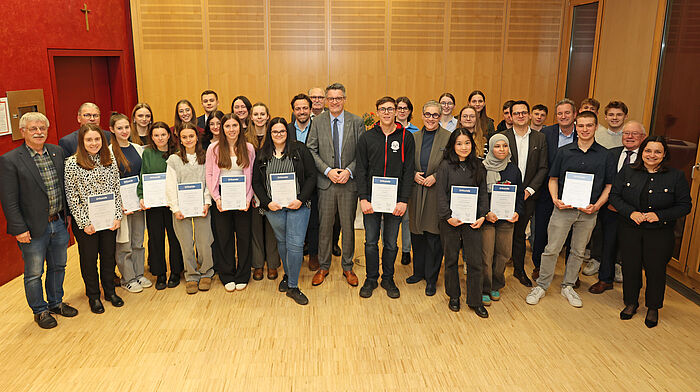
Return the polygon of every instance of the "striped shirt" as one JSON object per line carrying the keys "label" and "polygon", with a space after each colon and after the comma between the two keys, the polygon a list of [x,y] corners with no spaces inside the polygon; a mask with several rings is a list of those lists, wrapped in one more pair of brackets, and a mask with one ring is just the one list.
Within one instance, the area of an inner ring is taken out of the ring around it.
{"label": "striped shirt", "polygon": [[[295,173],[295,171],[292,159],[288,155],[283,158],[278,158],[273,156],[268,162],[267,169],[267,180],[265,183],[266,189],[268,196],[272,199],[271,193],[270,178],[271,174]],[[296,188],[297,196],[300,192],[300,187],[299,180],[295,175]],[[304,204],[310,208],[310,201]]]}
{"label": "striped shirt", "polygon": [[63,203],[62,192],[58,176],[57,171],[49,155],[48,151],[45,146],[42,153],[40,154],[25,144],[38,169],[46,189],[49,201],[49,216],[52,216],[60,212],[63,208]]}

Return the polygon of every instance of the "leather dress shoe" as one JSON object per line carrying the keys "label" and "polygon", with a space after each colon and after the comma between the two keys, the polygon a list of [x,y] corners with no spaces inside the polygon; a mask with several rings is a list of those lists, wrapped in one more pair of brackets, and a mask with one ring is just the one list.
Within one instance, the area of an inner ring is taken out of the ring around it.
{"label": "leather dress shoe", "polygon": [[167,287],[169,288],[173,288],[177,287],[180,283],[180,274],[178,273],[171,273],[167,283]]}
{"label": "leather dress shoe", "polygon": [[479,317],[484,318],[488,318],[488,312],[484,306],[482,305],[474,307],[470,306],[469,306]]}
{"label": "leather dress shoe", "polygon": [[402,253],[401,264],[404,265],[409,265],[411,262],[411,253],[409,252],[404,252]]}
{"label": "leather dress shoe", "polygon": [[313,277],[312,280],[312,284],[313,286],[317,286],[324,282],[326,276],[328,275],[329,271],[324,269],[319,269]]}
{"label": "leather dress shoe", "polygon": [[414,284],[419,282],[423,280],[423,278],[418,277],[414,275],[410,275],[406,280],[406,283],[410,284]]}
{"label": "leather dress shoe", "polygon": [[359,283],[358,277],[356,275],[352,270],[347,270],[349,271],[343,271],[343,275],[345,276],[346,280],[350,285],[354,287],[358,285]]}
{"label": "leather dress shoe", "polygon": [[319,255],[311,255],[310,257],[309,255],[309,260],[308,264],[309,270],[314,271],[318,270],[320,267],[318,256]]}
{"label": "leather dress shoe", "polygon": [[95,298],[97,299],[89,299],[89,305],[92,312],[96,314],[100,314],[104,313],[105,310],[103,305],[99,298]]}
{"label": "leather dress shoe", "polygon": [[108,296],[105,296],[105,299],[110,302],[115,307],[122,307],[124,304],[124,300],[123,302],[122,298],[115,294],[112,294]]}
{"label": "leather dress shoe", "polygon": [[167,286],[167,279],[165,274],[157,276],[157,277],[155,286],[156,290],[162,290],[166,288]]}
{"label": "leather dress shoe", "polygon": [[332,255],[338,257],[339,255],[340,257],[342,253],[341,249],[338,244],[334,244],[332,250]]}
{"label": "leather dress shoe", "polygon": [[632,305],[627,305],[620,313],[620,319],[623,320],[628,320],[632,318],[636,313],[639,306],[639,304],[636,304]]}
{"label": "leather dress shoe", "polygon": [[65,303],[61,302],[58,306],[52,308],[48,308],[50,313],[60,315],[64,317],[74,317],[78,315],[78,310]]}
{"label": "leather dress shoe", "polygon": [[268,266],[268,270],[267,277],[269,280],[276,280],[278,276],[277,268],[269,268]]}
{"label": "leather dress shoe", "polygon": [[529,278],[528,278],[524,272],[522,273],[518,272],[514,272],[513,276],[523,285],[526,287],[532,287],[532,283]]}
{"label": "leather dress shoe", "polygon": [[648,328],[652,328],[658,325],[658,309],[648,309],[644,323]]}
{"label": "leather dress shoe", "polygon": [[395,299],[400,297],[400,291],[396,285],[393,279],[389,278],[383,278],[380,284],[381,287],[386,290],[387,296],[390,298]]}
{"label": "leather dress shoe", "polygon": [[460,308],[460,303],[459,298],[450,298],[449,301],[448,306],[451,311],[455,312],[459,312]]}
{"label": "leather dress shoe", "polygon": [[44,311],[40,313],[34,314],[34,319],[37,325],[43,329],[50,329],[56,327],[57,323],[56,319],[52,316],[50,311]]}
{"label": "leather dress shoe", "polygon": [[436,284],[432,283],[427,283],[425,290],[425,295],[428,296],[434,296],[436,293]]}
{"label": "leather dress shoe", "polygon": [[599,281],[589,287],[588,291],[593,294],[600,294],[607,290],[609,290],[613,289],[613,283],[608,283],[601,281]]}
{"label": "leather dress shoe", "polygon": [[255,268],[253,274],[253,279],[257,281],[259,281],[263,279],[263,268]]}
{"label": "leather dress shoe", "polygon": [[536,281],[538,278],[540,273],[540,269],[538,268],[534,268],[531,275],[533,281]]}

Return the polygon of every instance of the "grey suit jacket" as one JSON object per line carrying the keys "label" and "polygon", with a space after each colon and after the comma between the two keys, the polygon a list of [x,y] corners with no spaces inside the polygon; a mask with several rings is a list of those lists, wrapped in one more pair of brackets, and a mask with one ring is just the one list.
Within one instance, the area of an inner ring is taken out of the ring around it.
{"label": "grey suit jacket", "polygon": [[[535,191],[534,197],[538,197],[542,186],[548,177],[548,154],[547,141],[545,135],[538,131],[532,130],[530,134],[527,160],[523,183],[523,189],[530,187]],[[511,161],[517,165],[519,161],[518,152],[513,129],[510,128],[502,132],[508,139],[512,156]],[[543,191],[549,193],[546,185]]]}
{"label": "grey suit jacket", "polygon": [[[329,168],[333,168],[335,156],[333,145],[329,111],[325,111],[313,119],[313,120],[306,143],[314,159],[318,174],[317,185],[319,189],[328,189],[332,183],[324,173]],[[344,118],[343,135],[341,159],[341,168],[350,170],[354,175],[356,172],[356,150],[357,142],[361,134],[365,132],[365,128],[362,118],[349,112],[345,111]],[[352,178],[347,183],[351,190],[356,191],[356,185]]]}

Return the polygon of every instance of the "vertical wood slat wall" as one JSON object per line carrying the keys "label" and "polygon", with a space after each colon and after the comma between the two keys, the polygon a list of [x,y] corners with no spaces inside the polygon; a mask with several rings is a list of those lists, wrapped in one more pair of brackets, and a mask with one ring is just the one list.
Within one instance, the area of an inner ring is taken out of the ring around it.
{"label": "vertical wood slat wall", "polygon": [[[498,120],[502,101],[513,98],[525,98],[532,104],[544,103],[551,107],[556,99],[558,63],[565,0],[546,0],[535,2],[527,0],[308,0],[296,4],[281,0],[130,0],[135,51],[139,100],[151,104],[156,119],[172,123],[177,100],[187,97],[200,113],[199,94],[210,87],[219,93],[221,110],[229,111],[232,97],[241,95],[267,103],[273,115],[290,115],[290,97],[313,86],[323,86],[336,81],[342,82],[348,89],[347,110],[360,114],[373,110],[375,99],[385,95],[409,95],[419,114],[422,104],[446,91],[452,92],[457,98],[455,113],[463,106],[470,91],[478,88],[486,93],[488,114]],[[413,121],[420,124],[420,115]]]}

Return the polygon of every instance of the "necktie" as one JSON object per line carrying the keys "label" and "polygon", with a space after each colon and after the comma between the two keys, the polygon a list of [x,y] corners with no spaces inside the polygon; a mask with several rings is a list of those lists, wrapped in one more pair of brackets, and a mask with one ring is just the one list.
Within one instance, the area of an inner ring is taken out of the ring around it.
{"label": "necktie", "polygon": [[332,135],[334,151],[334,164],[335,168],[340,168],[340,147],[338,127],[338,120],[336,117],[333,121]]}
{"label": "necktie", "polygon": [[626,165],[628,165],[632,163],[631,160],[631,156],[633,152],[634,151],[625,150],[626,156],[623,164]]}

